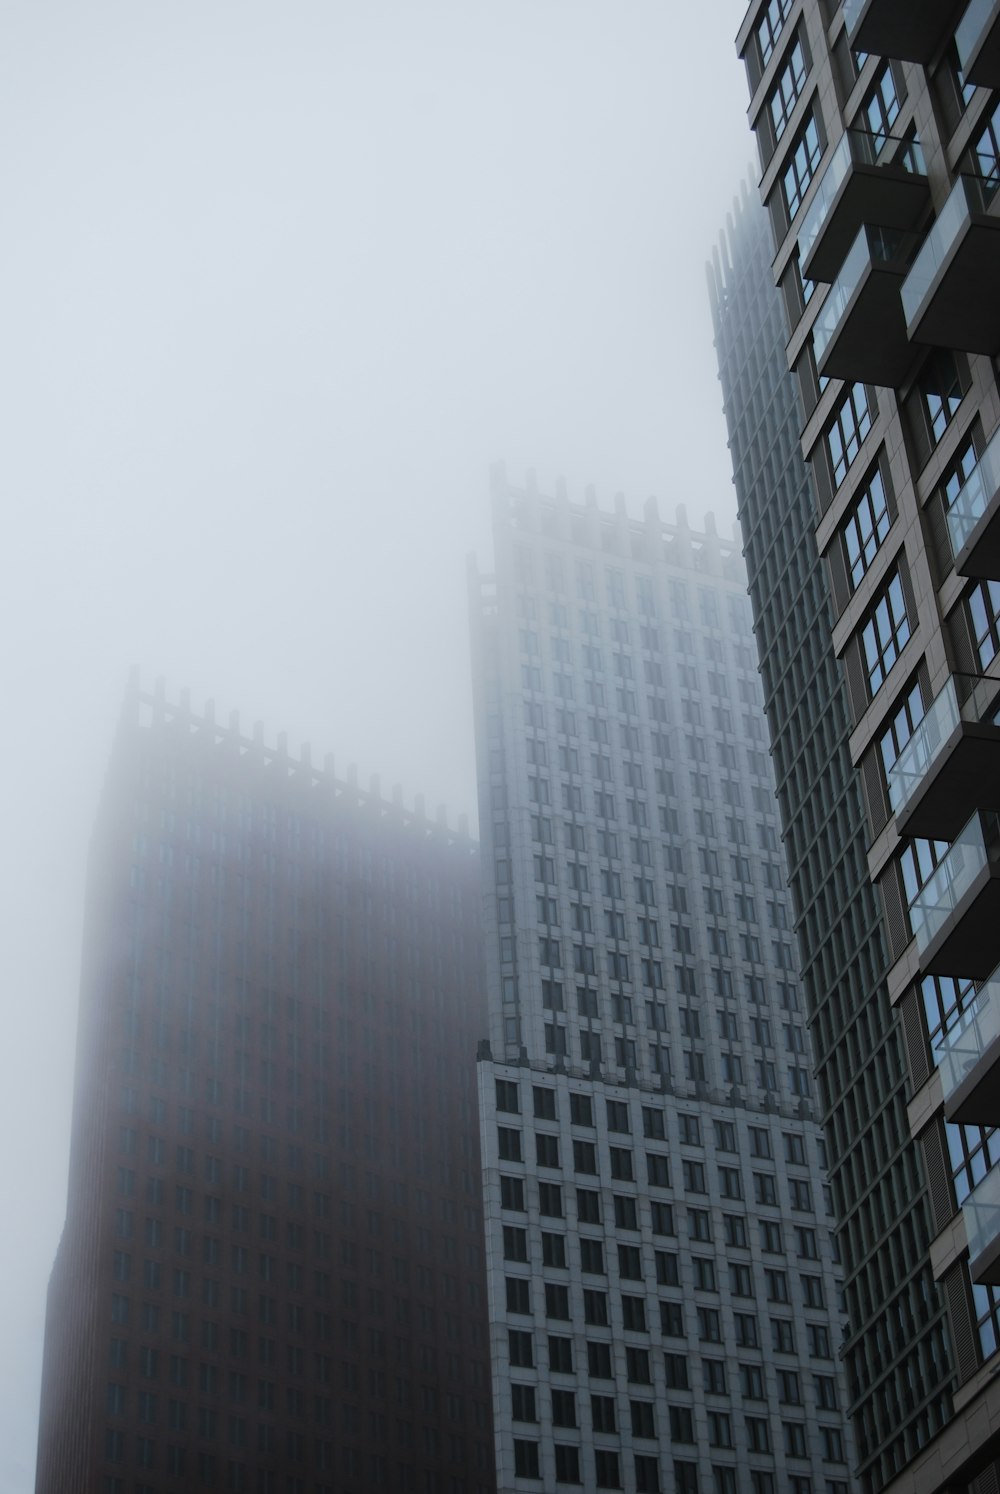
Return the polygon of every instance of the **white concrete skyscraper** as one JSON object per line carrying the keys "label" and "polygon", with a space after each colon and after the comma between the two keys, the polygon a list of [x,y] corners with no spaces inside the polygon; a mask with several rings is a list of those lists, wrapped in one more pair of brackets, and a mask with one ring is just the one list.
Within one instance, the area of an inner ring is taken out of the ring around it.
{"label": "white concrete skyscraper", "polygon": [[660,519],[652,501],[641,520],[568,501],[510,489],[501,470],[494,472],[494,573],[470,572],[490,1029],[479,1067],[498,1482],[500,1491],[562,1486],[771,1494],[846,1494],[852,1455],[844,1420],[837,1268],[824,1189],[822,1134],[813,1114],[811,1060],[798,986],[792,921],[742,558],[735,542]]}

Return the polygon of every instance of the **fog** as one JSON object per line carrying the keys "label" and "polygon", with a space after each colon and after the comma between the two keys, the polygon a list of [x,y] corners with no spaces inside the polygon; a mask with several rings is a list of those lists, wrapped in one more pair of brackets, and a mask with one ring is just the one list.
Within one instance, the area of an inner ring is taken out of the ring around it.
{"label": "fog", "polygon": [[0,1102],[7,1162],[0,1250],[0,1492],[27,1494],[33,1482],[45,1288],[63,1217],[85,851],[128,669],[255,721],[369,774],[472,816],[475,800],[464,596],[466,552],[488,553],[488,463],[503,457],[513,478],[534,467],[543,491],[563,474],[575,499],[591,481],[605,505],[621,490],[634,513],[649,493],[730,525],[735,518],[703,266],[751,156],[743,75],[731,48],[743,0],[268,0],[7,0],[0,37],[0,248],[5,742],[2,860],[5,1037]]}

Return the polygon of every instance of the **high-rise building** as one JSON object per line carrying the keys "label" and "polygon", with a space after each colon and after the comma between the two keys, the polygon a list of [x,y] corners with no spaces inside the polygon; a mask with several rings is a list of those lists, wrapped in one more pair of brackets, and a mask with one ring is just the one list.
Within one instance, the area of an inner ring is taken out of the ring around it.
{"label": "high-rise building", "polygon": [[567,500],[509,488],[501,469],[494,473],[494,570],[471,576],[490,1034],[479,1068],[498,1488],[505,1493],[574,1483],[597,1489],[846,1494],[852,1451],[845,1430],[839,1294],[779,830],[742,561],[736,546],[715,533],[661,521],[651,500],[641,521]]}
{"label": "high-rise building", "polygon": [[[997,5],[946,0],[753,0],[739,32],[762,168],[760,189],[774,239],[766,252],[788,325],[777,335],[760,288],[762,252],[731,240],[731,262],[717,280],[716,314],[725,389],[775,725],[787,732],[785,811],[790,842],[805,846],[836,811],[863,855],[882,918],[873,920],[850,859],[838,884],[792,858],[844,1249],[849,1318],[848,1365],[864,1486],[872,1490],[996,1489],[1000,1431],[1000,1182],[994,1066],[997,854],[995,771],[1000,601],[994,519],[999,496],[994,436],[1000,413],[995,358],[1000,349],[1000,127]],[[773,471],[776,429],[789,420],[787,392],[761,402],[755,382],[782,335],[797,394],[801,454],[811,465],[815,509],[808,516],[781,436]],[[843,686],[825,714],[794,683],[831,652],[840,660]],[[783,607],[790,595],[799,633],[770,616],[776,576]],[[827,651],[820,640],[818,557],[831,610]],[[862,815],[842,788],[845,745],[861,792]],[[864,964],[840,980],[835,962],[854,945]],[[821,953],[824,926],[842,931],[829,945],[829,981]]]}
{"label": "high-rise building", "polygon": [[928,1257],[927,1201],[921,1154],[911,1137],[905,1108],[909,1090],[901,1026],[886,991],[887,945],[879,902],[867,874],[867,816],[848,748],[852,717],[842,672],[834,651],[829,586],[814,538],[816,503],[810,472],[801,453],[802,408],[784,357],[787,334],[782,301],[771,277],[772,241],[764,209],[745,198],[736,204],[710,272],[713,318],[774,763],[815,1063],[818,1096],[827,1138],[830,1179],[841,1242],[847,1324],[844,1355],[864,1479],[874,1488],[950,1415],[950,1363],[942,1297],[935,1287]]}
{"label": "high-rise building", "polygon": [[335,777],[330,759],[322,770],[253,734],[132,688],[117,738],[91,850],[67,1214],[49,1293],[39,1441],[37,1494],[161,1494],[202,1489],[309,1494],[404,1490],[490,1494],[494,1487],[475,1072],[476,1044],[485,1020],[480,940],[478,851],[467,835]]}

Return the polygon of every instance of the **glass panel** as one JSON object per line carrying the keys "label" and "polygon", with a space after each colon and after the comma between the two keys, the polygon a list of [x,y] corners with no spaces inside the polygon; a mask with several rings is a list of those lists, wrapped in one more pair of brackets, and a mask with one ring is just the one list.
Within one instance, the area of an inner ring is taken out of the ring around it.
{"label": "glass panel", "polygon": [[959,490],[947,511],[947,522],[953,554],[957,557],[1000,487],[1000,429],[991,439],[965,483]]}
{"label": "glass panel", "polygon": [[974,1261],[976,1257],[984,1253],[990,1247],[1000,1231],[1000,1167],[994,1167],[986,1175],[965,1201],[962,1207],[963,1216],[965,1220],[970,1260]]}
{"label": "glass panel", "polygon": [[985,212],[985,201],[981,185],[977,178],[960,176],[916,256],[912,267],[902,285],[901,294],[904,313],[909,330],[935,279],[967,225],[972,212]]}
{"label": "glass panel", "polygon": [[815,356],[818,364],[841,323],[844,314],[867,269],[872,263],[889,262],[896,257],[902,235],[894,231],[866,225],[861,229],[848,253],[836,282],[832,285],[814,324],[813,335]]}
{"label": "glass panel", "polygon": [[968,1074],[973,1070],[985,1053],[1000,1037],[1000,970],[997,970],[962,1013],[958,1021],[937,1045],[934,1056],[941,1075],[943,1095],[946,1100],[955,1092]]}
{"label": "glass panel", "polygon": [[953,915],[977,877],[1000,852],[1000,817],[994,812],[973,815],[933,873],[915,896],[910,906],[910,924],[920,952],[925,951],[939,932]]}
{"label": "glass panel", "polygon": [[970,56],[976,48],[985,27],[995,6],[995,0],[971,0],[955,33],[955,40],[963,72],[966,72]]}
{"label": "glass panel", "polygon": [[959,724],[960,718],[957,695],[954,680],[950,679],[934,701],[899,754],[887,775],[887,784],[892,811],[898,814],[922,782],[929,766],[933,762],[944,743]]}

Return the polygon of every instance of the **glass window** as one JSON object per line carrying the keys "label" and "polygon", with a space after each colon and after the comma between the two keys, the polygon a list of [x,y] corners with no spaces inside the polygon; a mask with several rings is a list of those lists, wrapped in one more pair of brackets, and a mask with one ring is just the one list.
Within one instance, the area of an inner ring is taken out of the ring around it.
{"label": "glass window", "polygon": [[889,531],[891,522],[885,488],[880,471],[876,468],[868,482],[855,501],[843,529],[843,538],[852,589],[856,589]]}
{"label": "glass window", "polygon": [[874,696],[882,686],[909,638],[911,630],[908,619],[900,574],[896,572],[883,591],[862,631],[862,640],[866,670],[870,692]]}
{"label": "glass window", "polygon": [[968,595],[966,601],[976,650],[981,666],[985,669],[1000,651],[1000,582],[990,579],[979,581]]}
{"label": "glass window", "polygon": [[780,141],[804,86],[807,70],[801,41],[797,38],[790,51],[769,99],[769,107],[774,134],[775,143]]}
{"label": "glass window", "polygon": [[757,27],[757,38],[763,66],[766,66],[773,52],[794,0],[769,0]]}
{"label": "glass window", "polygon": [[831,425],[826,434],[826,440],[835,486],[839,487],[858,454],[861,445],[871,428],[875,412],[874,401],[870,402],[866,386],[854,383],[845,393],[836,411]]}
{"label": "glass window", "polygon": [[817,167],[822,154],[822,147],[818,126],[814,116],[810,115],[800,131],[792,150],[782,178],[783,189],[789,220],[794,219]]}
{"label": "glass window", "polygon": [[879,150],[891,133],[891,127],[900,113],[900,105],[890,64],[885,61],[868,93],[863,106],[864,115],[875,141],[875,149]]}

